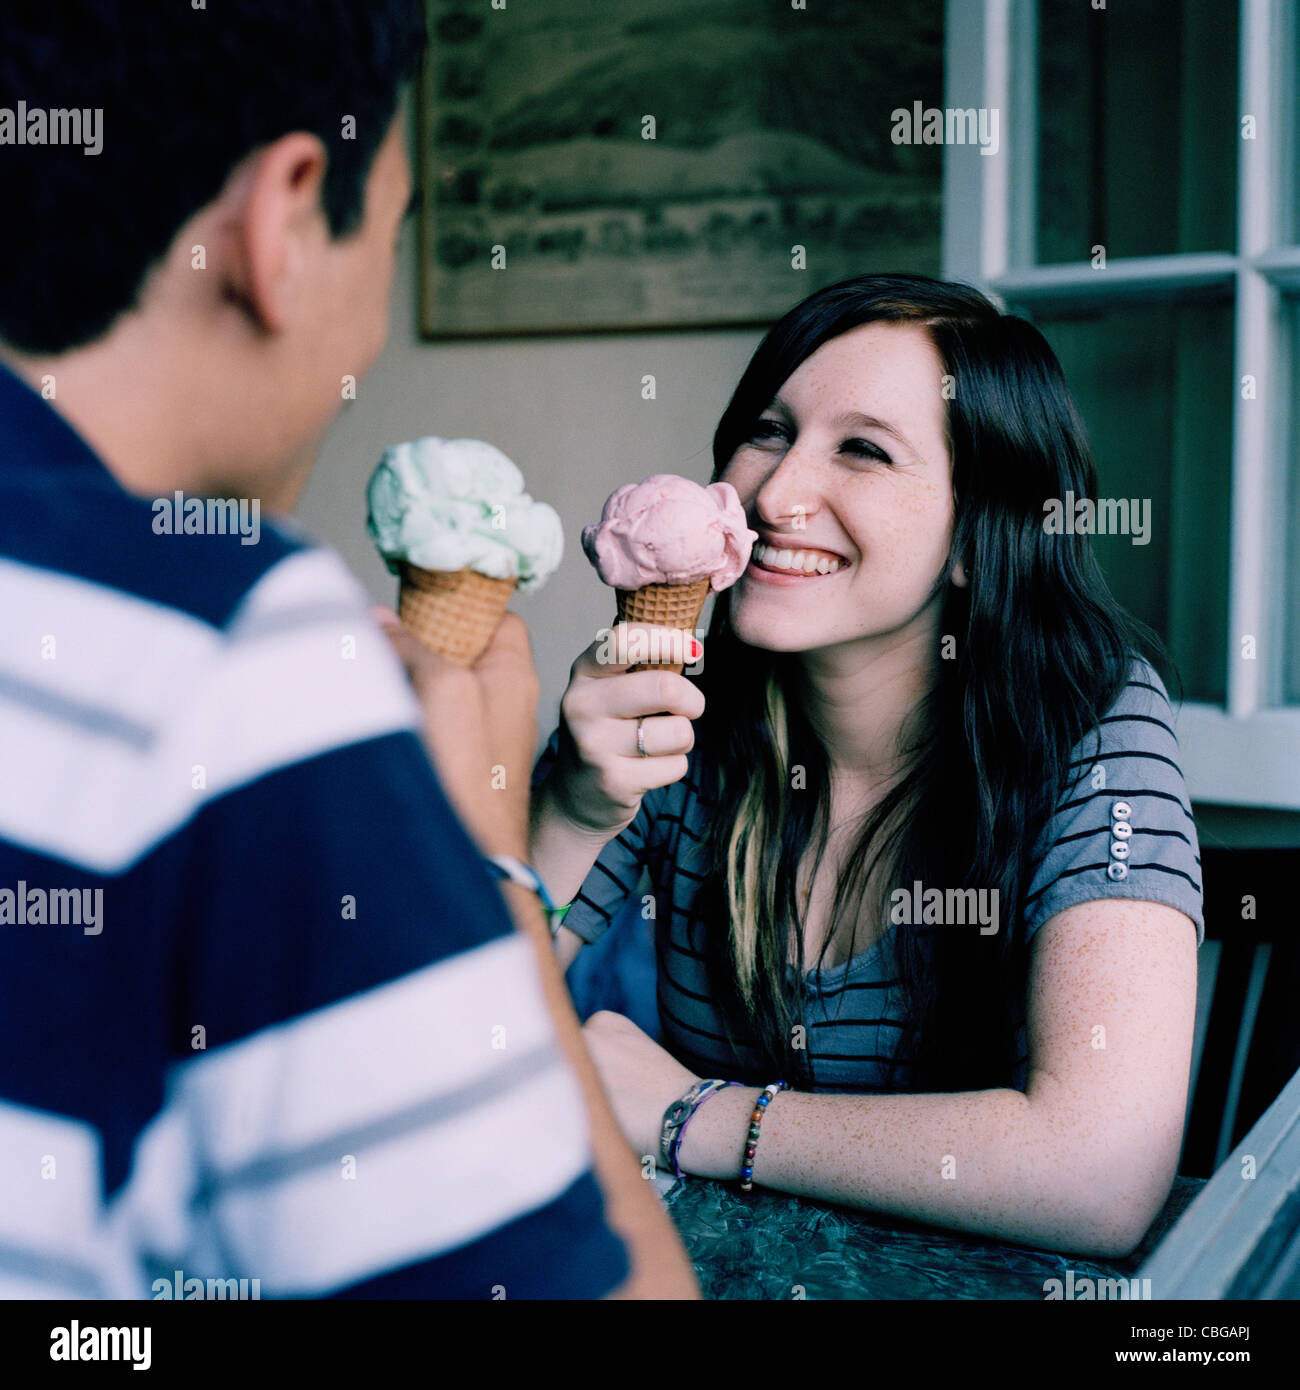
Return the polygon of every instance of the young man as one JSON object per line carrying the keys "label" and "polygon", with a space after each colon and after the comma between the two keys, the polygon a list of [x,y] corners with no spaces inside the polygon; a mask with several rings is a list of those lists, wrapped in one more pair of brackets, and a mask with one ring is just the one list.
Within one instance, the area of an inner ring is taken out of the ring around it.
{"label": "young man", "polygon": [[0,59],[0,181],[8,211],[0,223],[0,1171],[0,1292],[12,1296],[157,1296],[212,1279],[257,1279],[261,1295],[500,1297],[693,1296],[684,1253],[617,1132],[563,995],[540,910],[527,889],[493,884],[482,855],[525,856],[537,685],[523,623],[510,615],[478,668],[463,672],[396,636],[420,699],[341,562],[279,521],[293,506],[349,379],[363,375],[385,340],[395,241],[411,189],[399,101],[424,39],[418,0],[227,0],[209,8],[82,0],[57,7],[14,0]]}

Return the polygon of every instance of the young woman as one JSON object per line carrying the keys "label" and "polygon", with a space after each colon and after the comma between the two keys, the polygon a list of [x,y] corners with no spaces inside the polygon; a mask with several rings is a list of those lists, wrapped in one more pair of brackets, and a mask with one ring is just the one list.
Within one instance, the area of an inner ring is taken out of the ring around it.
{"label": "young woman", "polygon": [[[649,870],[664,1048],[617,1014],[593,1016],[585,1036],[630,1143],[658,1161],[665,1112],[702,1080],[731,1080],[695,1108],[675,1158],[684,1172],[735,1180],[747,1158],[756,1184],[1023,1243],[1103,1256],[1130,1252],[1162,1206],[1176,1170],[1183,1130],[1202,919],[1198,846],[1163,682],[1139,649],[1160,644],[1110,596],[1085,535],[1046,526],[1047,504],[1096,495],[1095,465],[1056,359],[1038,331],[967,287],[901,275],[861,277],[816,293],[778,322],[757,350],[715,432],[713,478],[733,483],[759,540],[743,578],[716,600],[700,678],[599,664],[599,640],[576,660],[556,733],[536,772],[532,852],[557,902],[574,899],[556,939],[563,964],[599,935]],[[787,1082],[764,1109],[757,1140],[750,1122],[764,1085]]]}

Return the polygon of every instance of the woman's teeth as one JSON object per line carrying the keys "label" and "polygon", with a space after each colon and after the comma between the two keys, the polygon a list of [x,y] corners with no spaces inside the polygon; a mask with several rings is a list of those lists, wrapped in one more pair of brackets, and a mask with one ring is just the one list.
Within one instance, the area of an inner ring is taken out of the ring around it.
{"label": "woman's teeth", "polygon": [[841,566],[841,560],[820,551],[779,548],[758,543],[753,546],[753,557],[766,568],[824,575],[836,572]]}

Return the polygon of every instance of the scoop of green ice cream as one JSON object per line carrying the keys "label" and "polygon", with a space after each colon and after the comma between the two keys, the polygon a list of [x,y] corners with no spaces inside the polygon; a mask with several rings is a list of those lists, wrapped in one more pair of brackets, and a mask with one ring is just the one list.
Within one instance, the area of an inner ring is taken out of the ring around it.
{"label": "scoop of green ice cream", "polygon": [[563,533],[559,516],[550,506],[533,500],[524,490],[524,478],[514,463],[495,447],[480,440],[427,437],[387,449],[368,483],[368,530],[390,570],[397,572],[403,562],[425,569],[451,571],[470,568],[493,578],[518,578],[520,590],[536,589],[557,569],[563,552]]}

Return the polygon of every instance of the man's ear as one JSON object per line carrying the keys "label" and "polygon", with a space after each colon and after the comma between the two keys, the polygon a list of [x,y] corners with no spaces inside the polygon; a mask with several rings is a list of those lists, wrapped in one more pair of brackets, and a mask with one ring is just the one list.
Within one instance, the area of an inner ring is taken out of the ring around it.
{"label": "man's ear", "polygon": [[323,237],[329,236],[320,196],[329,155],[319,137],[300,131],[281,137],[254,156],[242,182],[243,199],[233,228],[235,253],[228,266],[231,292],[244,304],[262,332],[279,333],[286,329],[302,292],[304,273]]}

